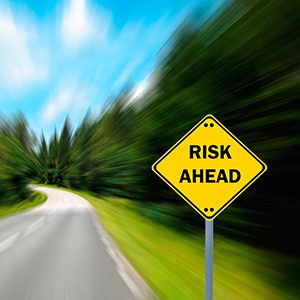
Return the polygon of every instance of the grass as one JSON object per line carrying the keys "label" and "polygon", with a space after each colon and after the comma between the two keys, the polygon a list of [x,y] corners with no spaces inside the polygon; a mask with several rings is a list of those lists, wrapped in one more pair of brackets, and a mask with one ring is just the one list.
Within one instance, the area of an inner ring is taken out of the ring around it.
{"label": "grass", "polygon": [[7,206],[0,206],[0,218],[9,216],[29,209],[41,204],[45,202],[47,198],[45,194],[38,192],[33,192],[29,198],[16,204],[14,204]]}
{"label": "grass", "polygon": [[[204,233],[199,229],[199,235],[180,233],[150,220],[141,215],[136,202],[125,199],[100,199],[84,192],[73,191],[88,200],[94,207],[104,226],[114,239],[128,259],[145,279],[161,299],[180,300],[187,300],[204,299]],[[215,239],[214,268],[214,295],[216,300],[288,300],[297,299],[296,292],[293,294],[287,287],[284,291],[281,283],[289,280],[274,267],[276,261],[288,261],[292,266],[293,260],[278,255],[265,250],[261,250],[216,235]]]}

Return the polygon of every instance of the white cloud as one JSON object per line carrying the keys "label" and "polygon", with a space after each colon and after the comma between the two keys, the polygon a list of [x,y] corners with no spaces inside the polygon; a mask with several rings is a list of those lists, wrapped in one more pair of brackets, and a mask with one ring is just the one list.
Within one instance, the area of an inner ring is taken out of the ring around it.
{"label": "white cloud", "polygon": [[75,86],[63,86],[58,89],[49,99],[44,107],[42,111],[41,118],[43,124],[46,125],[50,124],[55,121],[64,114],[66,115],[69,114],[73,117],[83,112],[88,108],[89,102],[86,100],[87,96],[85,90],[80,90]]}
{"label": "white cloud", "polygon": [[111,20],[111,16],[107,13],[97,7],[89,5],[89,3],[85,0],[70,0],[68,4],[64,7],[62,16],[61,25],[61,38],[64,45],[70,50],[75,50],[83,46],[88,42],[98,43],[104,41],[107,37],[110,28]]}
{"label": "white cloud", "polygon": [[127,101],[127,105],[133,104],[134,103],[139,100],[142,96],[153,88],[155,84],[155,74],[150,74],[143,80],[138,84],[136,86],[133,90],[131,94],[128,98]]}
{"label": "white cloud", "polygon": [[43,58],[43,51],[37,51],[33,46],[33,42],[36,36],[36,32],[34,30],[34,26],[31,26],[31,20],[27,19],[22,23],[17,21],[12,14],[10,7],[1,3],[0,6],[0,87],[1,87],[10,93],[16,94],[18,92],[23,91],[33,85],[44,81],[48,76],[49,69],[47,63],[44,63]]}
{"label": "white cloud", "polygon": [[149,89],[150,85],[148,81],[142,81],[141,83],[137,85],[133,92],[132,97],[134,99],[141,97],[145,92]]}

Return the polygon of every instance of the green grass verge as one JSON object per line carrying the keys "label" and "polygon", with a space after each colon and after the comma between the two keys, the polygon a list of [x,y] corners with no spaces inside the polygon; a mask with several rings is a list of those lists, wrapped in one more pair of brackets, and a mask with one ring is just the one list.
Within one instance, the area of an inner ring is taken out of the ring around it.
{"label": "green grass verge", "polygon": [[[86,199],[93,205],[103,224],[128,259],[145,279],[161,299],[180,300],[189,300],[204,299],[204,232],[199,229],[199,235],[191,234],[183,234],[167,228],[142,216],[136,202],[125,199],[100,199],[84,192],[70,190],[65,189],[78,194]],[[274,267],[277,261],[282,261],[293,266],[294,260],[286,257],[282,257],[269,251],[261,250],[216,235],[215,239],[214,268],[214,295],[217,300],[288,300],[297,299],[295,291],[293,296],[290,288],[283,289],[283,283],[289,280]]]}
{"label": "green grass verge", "polygon": [[47,197],[45,194],[38,192],[32,192],[31,196],[27,199],[16,204],[11,205],[7,206],[0,206],[0,218],[9,216],[26,210],[34,207],[41,204],[46,201]]}

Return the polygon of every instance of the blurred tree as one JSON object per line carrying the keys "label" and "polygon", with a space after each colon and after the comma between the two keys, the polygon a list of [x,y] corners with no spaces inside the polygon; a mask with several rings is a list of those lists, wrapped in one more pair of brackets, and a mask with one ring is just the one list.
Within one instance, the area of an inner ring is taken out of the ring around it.
{"label": "blurred tree", "polygon": [[15,118],[7,119],[1,116],[0,123],[0,201],[0,205],[8,205],[23,201],[29,196],[29,191],[27,187],[28,179],[33,176],[35,172],[33,151],[35,143],[35,138],[32,132],[29,131],[27,123],[23,115],[19,114],[14,117]]}
{"label": "blurred tree", "polygon": [[[199,225],[201,221],[198,215],[151,172],[150,167],[156,159],[168,149],[208,112],[214,114],[247,145],[267,163],[269,171],[225,212],[217,223],[218,232],[263,245],[290,252],[297,252],[296,240],[289,236],[290,228],[297,228],[297,216],[299,212],[297,172],[299,150],[299,105],[300,79],[298,70],[300,60],[298,28],[300,24],[299,2],[274,1],[244,0],[225,5],[211,19],[201,19],[202,14],[196,13],[179,27],[164,50],[151,90],[135,99],[133,91],[126,90],[116,97],[98,118],[86,117],[73,135],[67,120],[59,139],[55,131],[47,149],[43,136],[39,146],[38,157],[41,181],[74,187],[104,194],[112,194],[137,199],[144,207],[149,202],[167,202],[182,206],[177,210],[169,213],[186,223]],[[285,222],[278,221],[285,217]]]}

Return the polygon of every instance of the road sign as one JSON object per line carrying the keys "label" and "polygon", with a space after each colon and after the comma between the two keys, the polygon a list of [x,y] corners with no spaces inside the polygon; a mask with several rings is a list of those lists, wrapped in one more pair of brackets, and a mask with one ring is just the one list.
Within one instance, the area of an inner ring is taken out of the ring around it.
{"label": "road sign", "polygon": [[207,115],[160,158],[156,161],[152,167],[153,171],[162,179],[207,220],[211,221],[218,215],[228,206],[247,188],[259,177],[266,171],[267,167],[261,160],[212,115]]}

